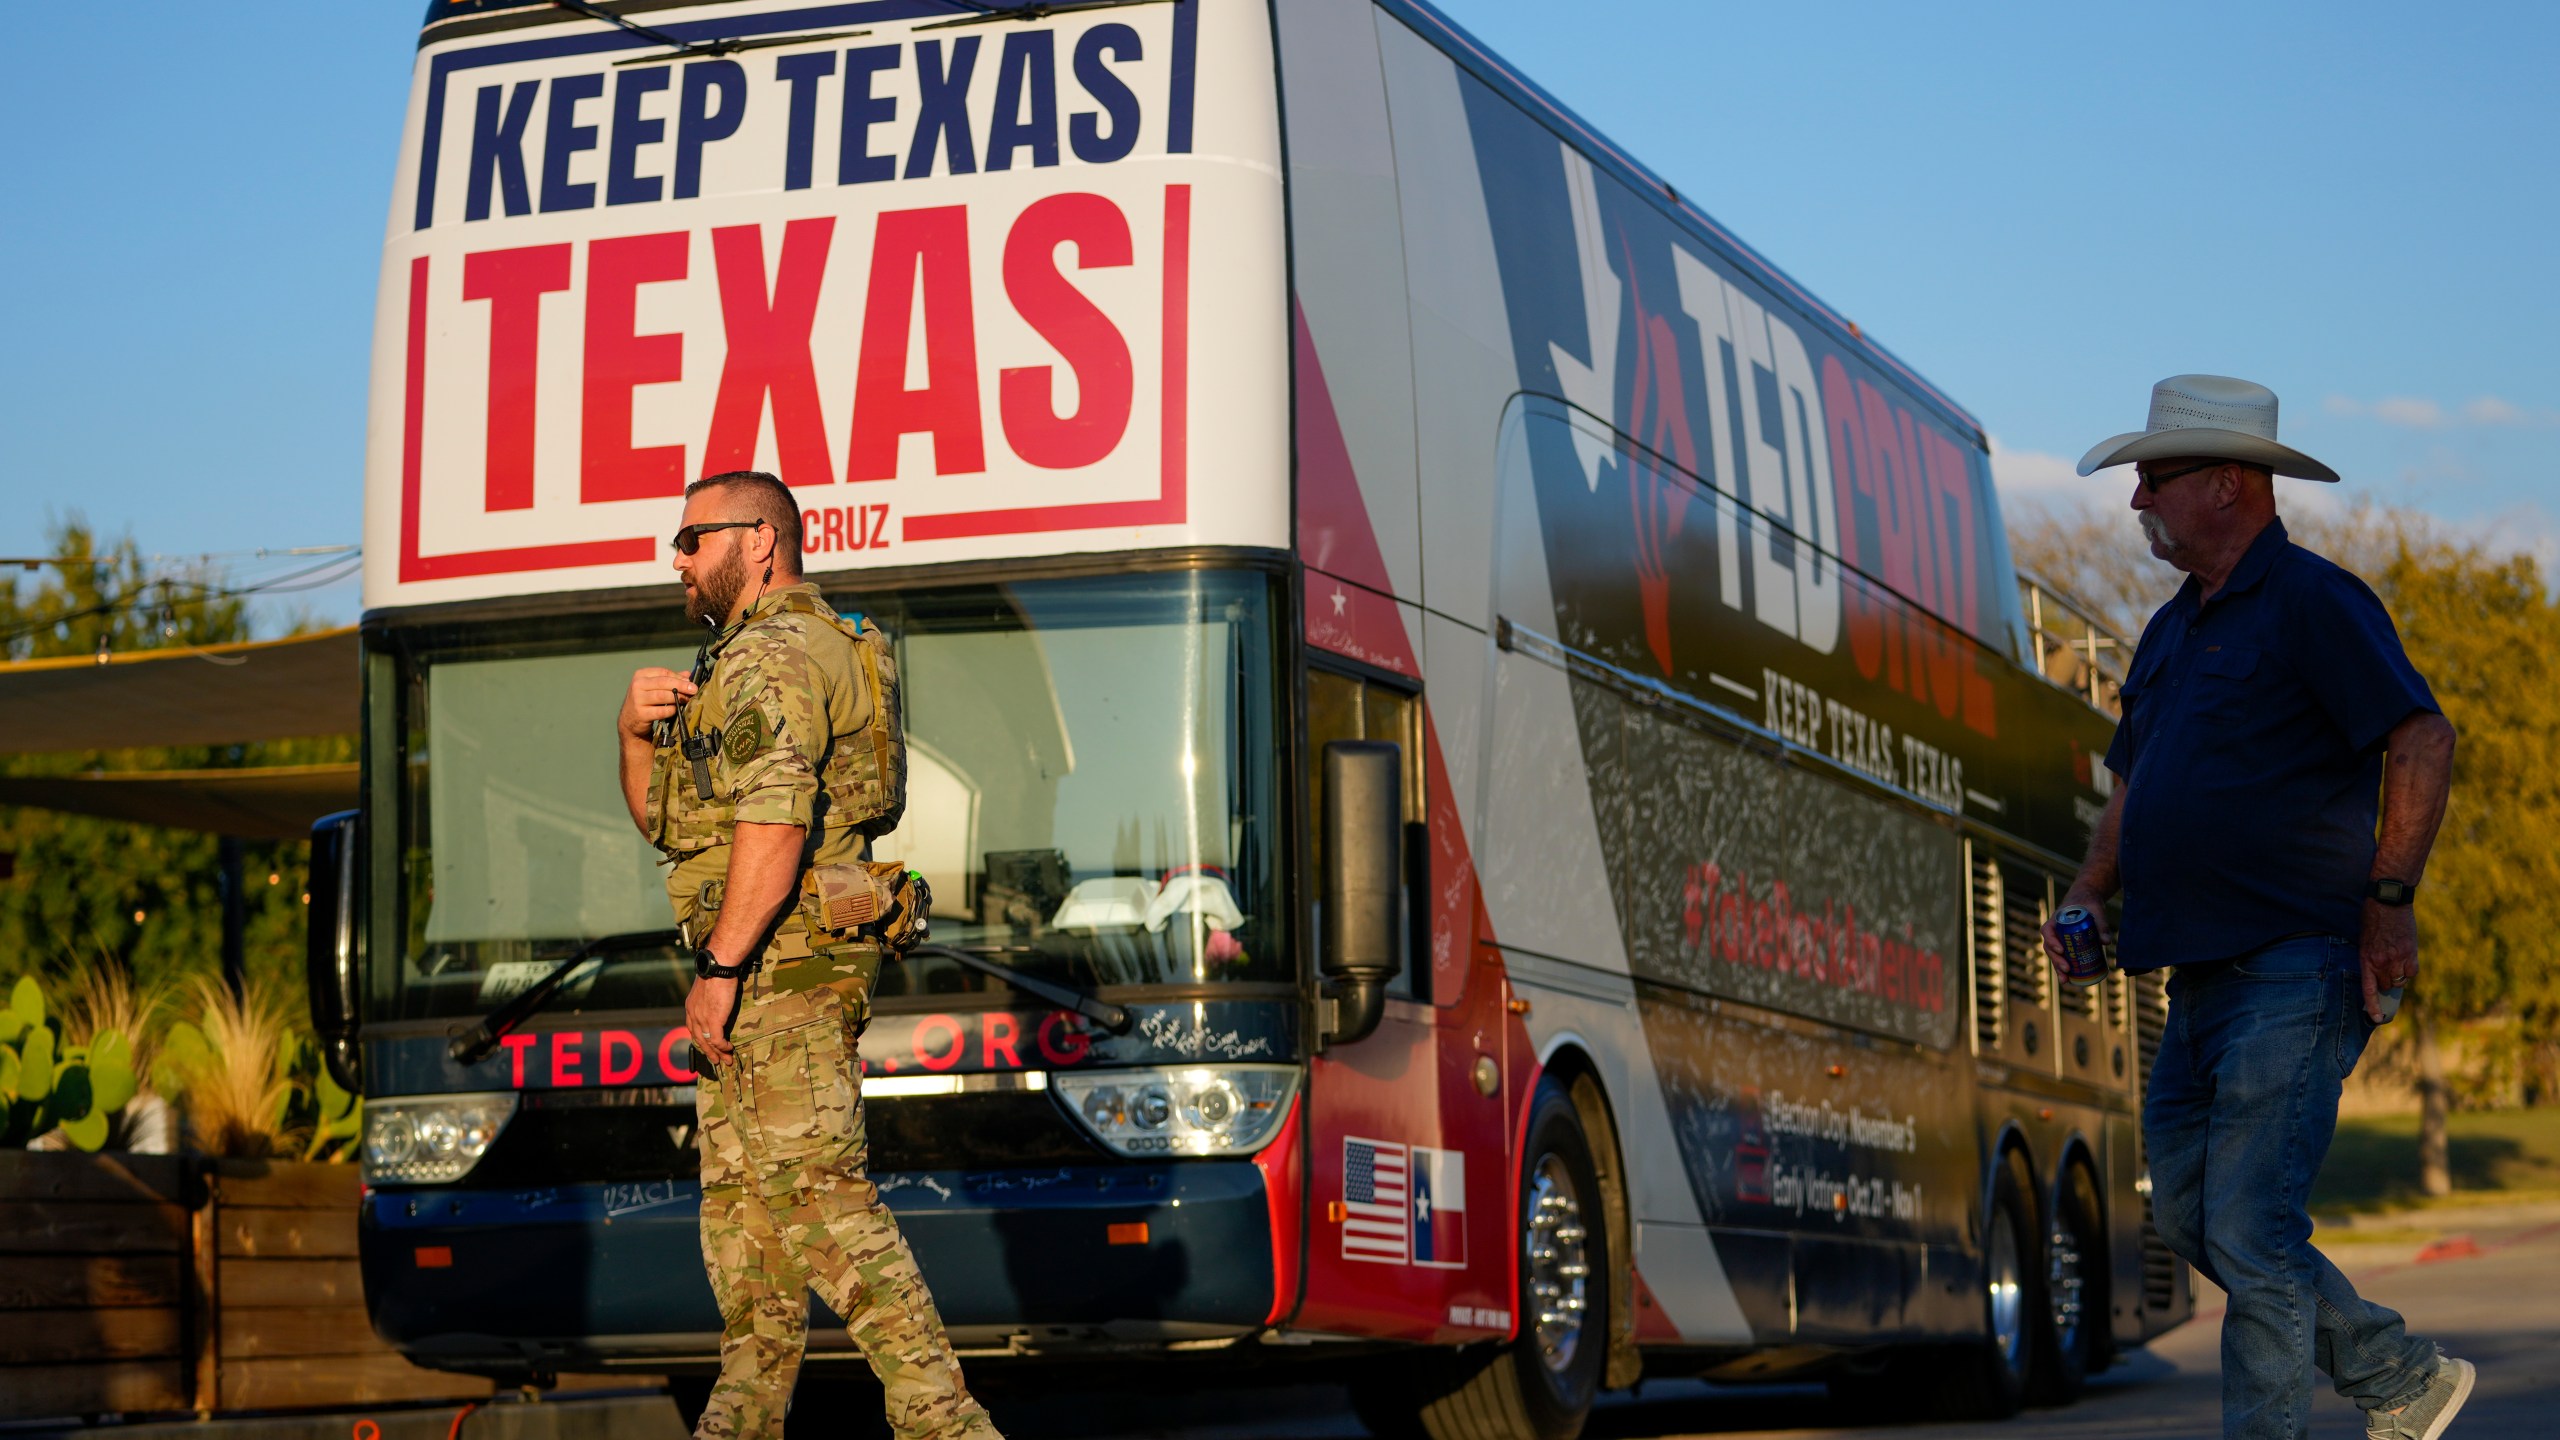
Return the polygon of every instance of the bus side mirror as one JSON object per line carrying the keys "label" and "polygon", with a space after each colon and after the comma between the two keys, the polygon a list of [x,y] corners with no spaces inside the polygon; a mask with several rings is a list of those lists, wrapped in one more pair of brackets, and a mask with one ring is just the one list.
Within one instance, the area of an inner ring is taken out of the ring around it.
{"label": "bus side mirror", "polygon": [[307,918],[306,969],[311,1017],[321,1057],[334,1081],[351,1093],[361,1093],[359,1055],[356,1042],[358,1015],[358,963],[361,939],[357,902],[362,812],[350,810],[329,815],[314,823],[310,835],[311,862]]}
{"label": "bus side mirror", "polygon": [[1319,965],[1324,980],[1321,1030],[1327,1044],[1351,1043],[1372,1033],[1383,1014],[1385,986],[1397,972],[1401,923],[1402,785],[1400,748],[1390,742],[1343,740],[1326,743],[1323,754],[1323,909]]}

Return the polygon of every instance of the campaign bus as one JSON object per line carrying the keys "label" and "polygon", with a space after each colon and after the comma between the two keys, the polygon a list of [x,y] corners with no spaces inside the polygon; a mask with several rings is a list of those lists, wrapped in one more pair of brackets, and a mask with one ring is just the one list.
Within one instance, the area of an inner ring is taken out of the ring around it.
{"label": "campaign bus", "polygon": [[[2150,1230],[2137,1098],[2167,1007],[2156,977],[2060,986],[2037,938],[2109,792],[2103,640],[2015,572],[1976,419],[1431,6],[1409,0],[1104,0],[1016,9],[964,0],[435,0],[423,28],[392,196],[372,353],[365,515],[363,807],[316,832],[314,1023],[365,1107],[362,1267],[373,1326],[417,1363],[518,1383],[615,1370],[707,1386],[720,1327],[697,1249],[694,1075],[679,1006],[691,978],[656,863],[617,790],[613,713],[633,669],[692,659],[667,547],[690,479],[755,467],[795,487],[806,571],[894,641],[911,769],[905,817],[875,848],[929,879],[932,945],[884,968],[861,1047],[871,1163],[973,1376],[1048,1362],[1287,1367],[1342,1377],[1381,1431],[1423,1423],[1440,1440],[1563,1440],[1601,1392],[1652,1375],[1811,1380],[1983,1414],[2053,1398],[2192,1311],[2188,1278]],[[809,1383],[863,1369],[839,1325],[817,1317]]]}

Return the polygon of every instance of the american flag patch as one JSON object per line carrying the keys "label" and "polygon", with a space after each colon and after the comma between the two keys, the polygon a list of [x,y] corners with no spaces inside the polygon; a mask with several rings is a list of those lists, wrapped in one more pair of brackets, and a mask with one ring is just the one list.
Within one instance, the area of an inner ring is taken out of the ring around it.
{"label": "american flag patch", "polygon": [[1342,1224],[1342,1253],[1345,1259],[1398,1264],[1408,1263],[1410,1251],[1409,1156],[1404,1145],[1346,1136],[1344,1144],[1344,1218]]}

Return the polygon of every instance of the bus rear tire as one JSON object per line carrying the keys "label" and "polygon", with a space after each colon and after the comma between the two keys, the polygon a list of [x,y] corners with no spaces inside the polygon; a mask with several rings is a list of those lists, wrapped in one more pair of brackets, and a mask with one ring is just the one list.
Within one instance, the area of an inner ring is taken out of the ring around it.
{"label": "bus rear tire", "polygon": [[1554,1078],[1545,1078],[1533,1097],[1521,1172],[1520,1286],[1515,1297],[1517,1338],[1506,1344],[1462,1349],[1424,1390],[1419,1419],[1431,1440],[1571,1440],[1580,1433],[1597,1397],[1606,1365],[1611,1297],[1605,1210],[1593,1154],[1569,1094]]}
{"label": "bus rear tire", "polygon": [[2017,1414],[2035,1384],[2046,1306],[2035,1212],[2023,1161],[2014,1152],[2002,1158],[1995,1173],[1992,1200],[1984,1228],[1982,1290],[1985,1323],[1984,1340],[1960,1349],[1944,1372],[1934,1411],[1946,1419],[1998,1420]]}
{"label": "bus rear tire", "polygon": [[2110,1270],[2096,1184],[2089,1171],[2077,1163],[2067,1166],[2058,1185],[2042,1271],[2044,1295],[2038,1338],[2040,1352],[2033,1398],[2041,1404],[2067,1404],[2080,1396],[2090,1375],[2103,1371],[2108,1361],[2110,1308],[2107,1280]]}

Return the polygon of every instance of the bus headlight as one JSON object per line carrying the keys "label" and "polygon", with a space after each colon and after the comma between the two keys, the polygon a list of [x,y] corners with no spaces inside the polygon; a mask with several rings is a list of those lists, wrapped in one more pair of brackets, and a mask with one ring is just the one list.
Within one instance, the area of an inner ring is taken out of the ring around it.
{"label": "bus headlight", "polygon": [[1124,1156],[1232,1156],[1252,1153],[1268,1142],[1287,1113],[1299,1076],[1294,1066],[1238,1065],[1197,1067],[1162,1067],[1051,1073],[1050,1088],[1064,1106],[1104,1147]]}
{"label": "bus headlight", "polygon": [[517,1109],[518,1097],[513,1092],[365,1099],[363,1173],[366,1184],[435,1184],[457,1182],[473,1168]]}

